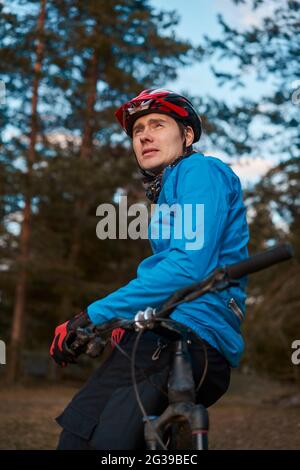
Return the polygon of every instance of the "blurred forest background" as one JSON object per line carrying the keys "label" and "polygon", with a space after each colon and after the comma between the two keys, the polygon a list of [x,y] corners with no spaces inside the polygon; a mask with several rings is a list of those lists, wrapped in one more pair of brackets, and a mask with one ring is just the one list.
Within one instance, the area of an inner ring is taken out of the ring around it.
{"label": "blurred forest background", "polygon": [[[48,358],[48,350],[55,326],[76,314],[81,308],[123,285],[133,278],[139,262],[151,254],[147,240],[99,240],[96,236],[96,207],[103,202],[112,202],[117,206],[119,193],[127,194],[129,203],[145,200],[129,141],[116,124],[114,113],[117,106],[146,87],[163,87],[166,81],[175,80],[179,68],[216,59],[219,67],[213,71],[220,87],[229,82],[232,86],[232,93],[241,88],[248,73],[255,73],[258,80],[272,79],[274,92],[256,101],[249,98],[245,86],[244,97],[232,106],[219,99],[201,94],[201,76],[198,96],[189,96],[197,106],[204,123],[205,145],[200,141],[197,148],[208,155],[211,148],[220,148],[229,157],[264,157],[264,148],[278,156],[280,161],[259,182],[244,188],[251,238],[249,248],[251,254],[284,240],[293,243],[297,259],[260,273],[250,279],[247,317],[244,327],[247,348],[242,364],[243,370],[255,370],[290,382],[300,378],[300,368],[291,363],[291,343],[300,337],[300,269],[298,264],[300,249],[300,132],[300,81],[296,90],[290,85],[300,78],[300,2],[289,0],[246,0],[256,11],[266,3],[273,5],[272,13],[264,17],[261,25],[238,31],[219,17],[222,38],[200,37],[197,46],[180,39],[175,32],[179,19],[175,11],[156,11],[148,0],[26,0],[13,0],[8,8],[0,5],[0,70],[2,83],[6,85],[6,99],[0,102],[0,338],[7,343],[7,365],[0,370],[12,382],[29,373],[53,378],[56,371]],[[230,73],[221,67],[224,59],[235,64],[234,73]],[[236,4],[246,3],[242,0],[232,0]]]}

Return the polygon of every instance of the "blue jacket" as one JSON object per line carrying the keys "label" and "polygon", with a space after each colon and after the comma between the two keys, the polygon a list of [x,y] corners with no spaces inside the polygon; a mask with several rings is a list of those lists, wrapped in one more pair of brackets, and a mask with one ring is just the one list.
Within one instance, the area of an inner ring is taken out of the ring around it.
{"label": "blue jacket", "polygon": [[[195,153],[179,162],[175,167],[169,166],[164,170],[161,190],[155,211],[149,225],[149,238],[151,243],[153,254],[141,262],[137,270],[137,277],[123,287],[105,297],[90,304],[87,311],[92,322],[98,325],[115,317],[130,319],[140,310],[144,310],[148,306],[158,308],[178,289],[189,285],[202,279],[219,266],[238,262],[248,256],[247,246],[249,237],[240,181],[231,168],[219,159]],[[191,302],[185,303],[177,307],[170,317],[188,326],[217,349],[230,363],[233,368],[237,366],[244,348],[244,342],[240,331],[241,319],[228,304],[233,297],[244,316],[246,293],[245,295],[246,277],[241,280],[239,287],[234,287],[218,293],[209,293]],[[181,237],[180,226],[177,222],[183,219],[184,223]],[[174,204],[178,206],[173,212],[167,209]]]}

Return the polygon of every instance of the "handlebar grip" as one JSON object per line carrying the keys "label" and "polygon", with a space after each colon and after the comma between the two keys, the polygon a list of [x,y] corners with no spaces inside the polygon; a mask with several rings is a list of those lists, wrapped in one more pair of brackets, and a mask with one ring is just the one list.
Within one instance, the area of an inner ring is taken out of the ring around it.
{"label": "handlebar grip", "polygon": [[274,247],[257,254],[241,262],[234,264],[225,266],[226,271],[230,278],[237,279],[245,275],[253,273],[269,267],[280,262],[287,260],[292,258],[294,254],[293,249],[291,245],[287,243],[283,243]]}

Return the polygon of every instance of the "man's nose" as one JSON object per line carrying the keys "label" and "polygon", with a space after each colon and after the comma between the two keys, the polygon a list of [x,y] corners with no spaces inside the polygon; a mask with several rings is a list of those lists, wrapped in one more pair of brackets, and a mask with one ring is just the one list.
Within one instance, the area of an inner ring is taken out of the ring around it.
{"label": "man's nose", "polygon": [[147,130],[146,127],[142,132],[140,136],[140,139],[141,143],[146,143],[144,142],[152,141],[153,139],[151,133],[148,128]]}

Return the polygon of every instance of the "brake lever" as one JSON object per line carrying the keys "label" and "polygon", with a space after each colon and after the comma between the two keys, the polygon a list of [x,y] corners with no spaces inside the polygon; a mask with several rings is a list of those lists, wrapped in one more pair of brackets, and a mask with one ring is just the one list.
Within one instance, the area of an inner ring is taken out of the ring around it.
{"label": "brake lever", "polygon": [[85,328],[77,328],[76,333],[76,337],[70,346],[72,353],[77,356],[83,353],[83,352],[92,358],[98,357],[102,352],[106,344],[106,340],[102,339],[101,336],[97,335],[97,330],[93,327],[87,327]]}
{"label": "brake lever", "polygon": [[76,337],[72,343],[70,344],[69,349],[75,354],[82,350],[95,336],[95,334],[91,328],[87,327],[88,328],[77,328],[76,333]]}

